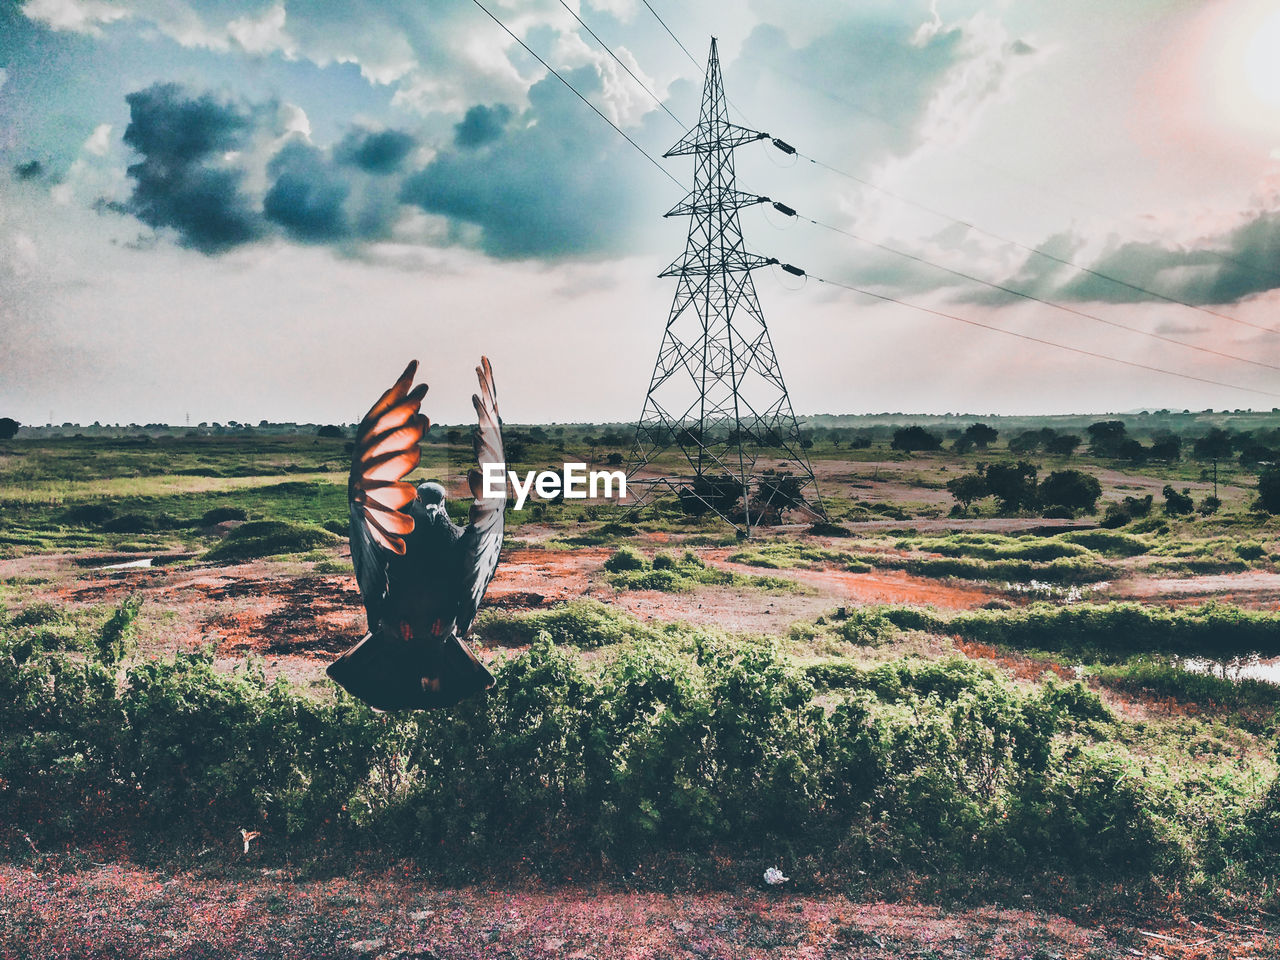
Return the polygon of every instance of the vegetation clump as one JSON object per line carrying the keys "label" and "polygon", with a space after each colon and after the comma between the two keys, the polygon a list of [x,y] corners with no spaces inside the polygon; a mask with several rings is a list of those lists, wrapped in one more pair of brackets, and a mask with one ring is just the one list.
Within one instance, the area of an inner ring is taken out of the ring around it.
{"label": "vegetation clump", "polygon": [[609,583],[619,590],[657,590],[665,592],[689,592],[701,585],[750,587],[773,592],[803,592],[804,587],[791,579],[743,575],[709,566],[694,553],[687,551],[680,557],[660,552],[651,560],[632,548],[622,547],[605,562]]}
{"label": "vegetation clump", "polygon": [[235,563],[257,558],[301,552],[338,543],[339,537],[320,527],[283,521],[251,521],[243,524],[230,532],[223,541],[205,554],[205,560],[216,562]]}

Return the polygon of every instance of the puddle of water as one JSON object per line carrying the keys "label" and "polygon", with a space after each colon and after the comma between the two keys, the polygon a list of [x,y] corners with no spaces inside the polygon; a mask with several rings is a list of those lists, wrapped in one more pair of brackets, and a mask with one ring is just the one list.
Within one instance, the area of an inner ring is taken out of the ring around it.
{"label": "puddle of water", "polygon": [[149,568],[152,566],[154,558],[144,558],[130,561],[105,565],[97,568],[103,570],[115,570],[130,569]]}
{"label": "puddle of water", "polygon": [[1253,656],[1224,662],[1200,658],[1184,658],[1176,662],[1189,671],[1207,674],[1231,680],[1254,679],[1280,685],[1280,658],[1264,658]]}

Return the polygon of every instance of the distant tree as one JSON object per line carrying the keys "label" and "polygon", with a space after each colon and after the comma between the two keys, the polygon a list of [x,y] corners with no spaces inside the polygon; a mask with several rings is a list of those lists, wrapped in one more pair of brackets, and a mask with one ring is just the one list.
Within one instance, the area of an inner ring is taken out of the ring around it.
{"label": "distant tree", "polygon": [[15,437],[21,425],[18,421],[8,417],[4,417],[0,419],[0,440],[7,440]]}
{"label": "distant tree", "polygon": [[997,430],[983,423],[974,423],[965,429],[963,436],[969,440],[972,444],[980,450],[984,450],[998,439],[999,434]]}
{"label": "distant tree", "polygon": [[1219,428],[1212,428],[1209,433],[1195,441],[1193,445],[1193,456],[1197,459],[1203,461],[1212,461],[1213,467],[1213,497],[1218,498],[1218,460],[1230,458],[1233,451],[1233,438],[1229,431]]}
{"label": "distant tree", "polygon": [[1198,460],[1206,462],[1231,458],[1233,447],[1233,438],[1229,432],[1220,428],[1213,428],[1206,435],[1195,440],[1192,449],[1193,456]]}
{"label": "distant tree", "polygon": [[1258,484],[1259,497],[1258,504],[1265,512],[1273,514],[1280,513],[1280,467],[1270,466],[1263,469],[1259,475]]}
{"label": "distant tree", "polygon": [[1115,457],[1124,441],[1128,439],[1124,422],[1116,420],[1095,422],[1087,428],[1091,452],[1094,456],[1103,457]]}
{"label": "distant tree", "polygon": [[967,511],[972,503],[991,494],[985,477],[976,473],[962,475],[951,480],[946,483],[946,488],[961,506]]}
{"label": "distant tree", "polygon": [[1048,427],[1040,429],[1023,431],[1009,440],[1008,446],[1011,453],[1022,455],[1036,452],[1044,448],[1058,436],[1057,432]]}
{"label": "distant tree", "polygon": [[1071,456],[1080,445],[1082,441],[1080,436],[1068,434],[1061,434],[1050,440],[1045,446],[1046,452],[1051,455],[1067,457]]}
{"label": "distant tree", "polygon": [[990,492],[998,501],[1000,512],[1006,513],[1034,505],[1036,498],[1036,490],[1037,467],[1029,462],[1020,460],[1015,463],[990,464],[985,471],[986,484]]}
{"label": "distant tree", "polygon": [[1182,439],[1176,435],[1168,434],[1156,438],[1151,447],[1147,452],[1148,459],[1166,462],[1174,462],[1181,458]]}
{"label": "distant tree", "polygon": [[1042,505],[1048,508],[1059,508],[1073,511],[1078,510],[1091,514],[1096,511],[1096,504],[1101,494],[1101,486],[1096,477],[1078,470],[1066,470],[1050,473],[1039,486],[1039,498]]}
{"label": "distant tree", "polygon": [[1118,446],[1111,455],[1118,459],[1126,460],[1136,463],[1142,463],[1147,460],[1149,453],[1148,448],[1144,447],[1136,438],[1126,438],[1120,442]]}
{"label": "distant tree", "polygon": [[1189,492],[1189,488],[1184,488],[1180,494],[1171,485],[1167,485],[1162,489],[1165,500],[1164,510],[1167,515],[1174,516],[1186,515],[1193,512],[1194,504]]}
{"label": "distant tree", "polygon": [[461,443],[464,435],[461,429],[451,428],[446,433],[446,440],[449,445],[457,445]]}
{"label": "distant tree", "polygon": [[606,464],[610,466],[619,466],[624,462],[624,458],[622,454],[618,452],[611,452],[606,458]]}
{"label": "distant tree", "polygon": [[964,454],[969,452],[974,446],[973,440],[966,436],[962,435],[956,437],[952,443],[952,450],[958,454]]}
{"label": "distant tree", "polygon": [[335,425],[323,425],[317,431],[317,436],[325,438],[340,438],[346,435],[342,427]]}
{"label": "distant tree", "polygon": [[1241,466],[1251,468],[1263,463],[1274,463],[1280,460],[1280,453],[1269,447],[1256,443],[1251,443],[1240,451],[1238,461]]}
{"label": "distant tree", "polygon": [[942,438],[919,426],[908,426],[894,431],[891,445],[892,449],[908,452],[937,450],[941,448]]}

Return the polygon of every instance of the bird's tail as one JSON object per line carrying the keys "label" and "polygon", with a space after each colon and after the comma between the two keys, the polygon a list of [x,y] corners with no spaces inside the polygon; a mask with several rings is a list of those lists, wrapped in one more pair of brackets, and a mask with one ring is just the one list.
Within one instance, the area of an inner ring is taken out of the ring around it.
{"label": "bird's tail", "polygon": [[422,709],[453,704],[493,686],[493,676],[461,639],[451,635],[427,645],[422,640],[406,639],[382,627],[367,634],[327,668],[327,675],[354,696],[379,710]]}

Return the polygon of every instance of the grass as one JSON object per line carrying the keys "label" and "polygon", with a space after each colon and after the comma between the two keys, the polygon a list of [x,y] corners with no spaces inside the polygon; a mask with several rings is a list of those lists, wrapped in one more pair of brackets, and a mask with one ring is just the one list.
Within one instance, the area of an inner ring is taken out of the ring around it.
{"label": "grass", "polygon": [[618,590],[654,590],[673,593],[691,592],[701,586],[738,586],[772,592],[804,593],[807,589],[804,585],[785,578],[743,575],[709,566],[697,555],[688,551],[678,557],[661,551],[651,559],[630,547],[622,547],[605,562],[608,582]]}
{"label": "grass", "polygon": [[1250,678],[1234,679],[1191,670],[1170,657],[1139,656],[1120,664],[1102,665],[1091,669],[1090,674],[1106,687],[1145,698],[1168,699],[1184,705],[1190,704],[1207,713],[1228,715],[1228,721],[1258,734],[1274,731],[1280,706],[1280,685]]}

